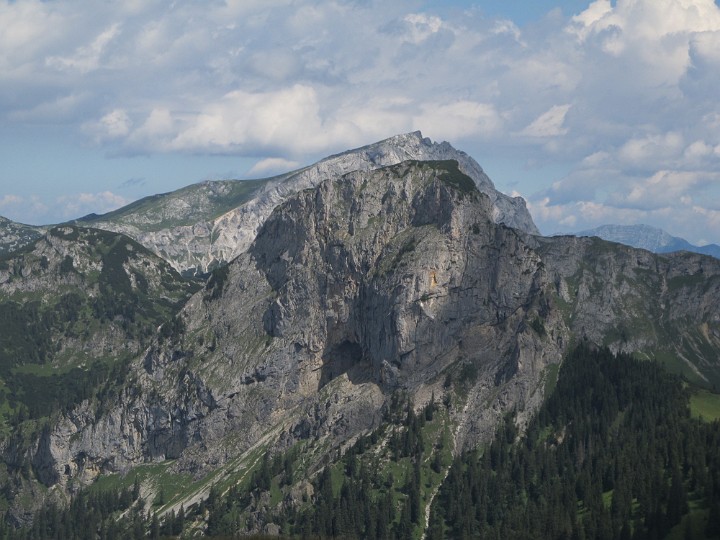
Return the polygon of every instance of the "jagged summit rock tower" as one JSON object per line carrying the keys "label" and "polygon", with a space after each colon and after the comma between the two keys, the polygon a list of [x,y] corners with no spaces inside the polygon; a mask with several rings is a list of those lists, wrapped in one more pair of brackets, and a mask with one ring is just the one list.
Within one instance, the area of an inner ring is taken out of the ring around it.
{"label": "jagged summit rock tower", "polygon": [[[477,162],[464,152],[457,150],[447,142],[435,143],[417,131],[392,137],[379,142],[331,156],[307,167],[256,183],[257,187],[235,207],[218,215],[213,215],[211,200],[221,200],[225,193],[233,190],[227,184],[237,184],[244,181],[222,182],[207,182],[162,196],[151,205],[142,205],[95,218],[89,223],[94,227],[125,233],[166,259],[178,270],[186,274],[203,273],[217,266],[228,262],[247,250],[264,222],[275,208],[293,194],[318,185],[324,180],[354,171],[367,171],[398,164],[404,161],[451,160],[457,161],[462,172],[472,178],[479,190],[491,199],[493,220],[531,234],[539,234],[522,198],[508,196],[499,192]],[[193,217],[189,214],[178,224],[164,226],[170,214],[178,215],[190,208],[209,208],[204,214]]]}

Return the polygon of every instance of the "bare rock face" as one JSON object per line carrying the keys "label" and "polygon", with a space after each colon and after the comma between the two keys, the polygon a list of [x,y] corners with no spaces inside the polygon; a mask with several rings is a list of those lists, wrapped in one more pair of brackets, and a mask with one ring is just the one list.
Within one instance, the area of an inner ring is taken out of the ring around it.
{"label": "bare rock face", "polygon": [[[720,262],[691,254],[667,258],[593,239],[541,238],[495,222],[495,203],[455,161],[407,161],[387,167],[328,175],[317,186],[288,195],[261,224],[253,244],[228,265],[213,272],[204,289],[193,296],[176,319],[132,365],[130,379],[120,398],[97,405],[87,402],[65,415],[37,445],[43,469],[61,485],[89,481],[98,474],[124,470],[144,462],[174,459],[173,469],[200,476],[234,460],[262,442],[288,444],[301,439],[323,440],[327,452],[379,424],[393,393],[401,389],[419,406],[433,394],[455,399],[450,411],[456,452],[488,440],[504,412],[516,410],[523,423],[542,401],[548,380],[572,340],[584,338],[628,351],[720,350]],[[696,368],[709,381],[718,362],[705,355],[708,366]],[[697,332],[697,340],[687,341],[678,332]]]}
{"label": "bare rock face", "polygon": [[439,396],[449,373],[459,378],[462,367],[471,367],[473,394],[466,407],[456,409],[459,444],[471,445],[492,435],[496,419],[510,408],[531,411],[542,401],[544,369],[561,358],[563,340],[541,335],[527,325],[528,318],[545,317],[547,329],[566,335],[562,318],[546,311],[545,291],[553,285],[546,280],[541,259],[527,246],[524,234],[493,222],[493,203],[454,162],[406,162],[381,169],[336,175],[285,200],[262,226],[253,245],[229,265],[214,272],[205,289],[191,298],[178,319],[178,333],[157,341],[133,364],[133,385],[101,415],[88,403],[66,416],[46,440],[46,451],[61,483],[73,478],[89,481],[100,472],[121,471],[143,462],[178,458],[175,468],[199,474],[228,461],[264,438],[327,438],[333,447],[381,422],[383,406],[395,390],[402,389],[419,400],[437,390]]}
{"label": "bare rock face", "polygon": [[146,205],[118,220],[99,218],[93,221],[93,226],[125,233],[170,261],[177,270],[187,273],[202,273],[231,260],[247,250],[273,209],[295,193],[318,185],[329,178],[334,178],[352,171],[368,171],[410,160],[456,160],[462,172],[471,177],[479,190],[490,198],[492,220],[534,234],[539,234],[522,198],[506,196],[498,191],[479,165],[465,153],[454,149],[448,142],[434,143],[418,131],[394,137],[371,145],[332,156],[306,168],[263,182],[256,182],[259,187],[240,205],[217,217],[178,226],[162,225],[172,223],[172,215],[185,217],[180,221],[187,222],[192,210],[201,215],[208,215],[212,210],[208,200],[222,197],[223,190],[230,192],[232,182],[207,182],[192,190],[185,188],[186,195],[179,193],[161,203],[162,212]]}
{"label": "bare rock face", "polygon": [[720,346],[720,259],[684,252],[659,255],[593,238],[560,237],[550,238],[535,237],[536,246],[556,287],[557,304],[574,334],[608,346],[614,351],[637,352],[647,358],[664,361],[672,371],[682,372],[699,384],[720,386],[720,365],[717,360]]}
{"label": "bare rock face", "polygon": [[46,228],[21,224],[12,221],[0,216],[0,256],[23,248],[30,245],[44,234]]}

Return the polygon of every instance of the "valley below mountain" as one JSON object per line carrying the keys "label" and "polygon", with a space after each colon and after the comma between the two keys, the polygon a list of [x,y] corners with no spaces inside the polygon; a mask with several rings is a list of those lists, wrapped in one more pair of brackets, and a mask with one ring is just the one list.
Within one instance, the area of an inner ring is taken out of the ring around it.
{"label": "valley below mountain", "polygon": [[[98,537],[111,538],[120,522],[137,537],[252,534],[381,538],[459,538],[504,532],[504,525],[479,521],[455,528],[453,486],[496,445],[508,457],[515,444],[562,446],[563,435],[579,423],[543,417],[557,386],[567,394],[566,357],[592,370],[579,378],[618,377],[603,368],[622,359],[680,375],[652,395],[678,388],[711,390],[720,385],[720,260],[693,253],[656,254],[594,238],[540,237],[522,200],[500,194],[472,158],[446,144],[431,143],[417,132],[334,156],[300,171],[244,185],[229,182],[205,183],[136,203],[113,213],[51,228],[23,248],[0,255],[0,308],[6,330],[2,338],[2,429],[4,534],[47,538],[71,522],[59,509],[90,517]],[[713,486],[701,492],[689,475],[678,480],[700,501],[689,526],[706,531],[714,518]],[[586,530],[584,513],[600,507],[583,491],[577,516],[565,515],[557,531]],[[624,510],[613,526],[650,532],[644,513]],[[604,410],[610,425],[630,415],[627,401]],[[704,483],[715,483],[714,453],[703,458]],[[692,513],[689,506],[665,525],[663,535]],[[679,390],[675,407],[685,410],[688,397]],[[670,486],[675,466],[662,467]]]}

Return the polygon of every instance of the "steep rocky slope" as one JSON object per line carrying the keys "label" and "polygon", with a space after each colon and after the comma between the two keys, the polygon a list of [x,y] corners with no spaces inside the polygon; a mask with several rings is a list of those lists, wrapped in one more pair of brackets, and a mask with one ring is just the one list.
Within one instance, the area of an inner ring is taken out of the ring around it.
{"label": "steep rocky slope", "polygon": [[534,234],[538,232],[522,199],[509,197],[497,191],[491,181],[476,162],[466,154],[455,149],[448,142],[436,143],[422,136],[419,131],[393,137],[377,143],[329,157],[315,164],[299,170],[266,180],[206,182],[171,193],[144,199],[110,214],[85,217],[83,222],[99,228],[125,233],[170,261],[177,270],[187,273],[202,273],[231,260],[245,251],[254,239],[260,227],[275,207],[295,193],[317,185],[327,179],[358,170],[370,170],[399,163],[405,160],[456,160],[460,165],[460,169],[474,180],[479,190],[490,197],[493,220]]}
{"label": "steep rocky slope", "polygon": [[21,249],[30,244],[42,236],[45,230],[44,228],[17,223],[0,216],[0,255]]}
{"label": "steep rocky slope", "polygon": [[695,382],[720,388],[720,306],[720,261],[711,257],[685,252],[659,255],[594,238],[556,237],[551,239],[535,237],[538,252],[543,259],[550,277],[555,282],[557,306],[574,334],[608,346],[615,351],[638,352],[645,357],[662,361],[672,370],[682,373]]}
{"label": "steep rocky slope", "polygon": [[30,477],[48,485],[58,482],[57,471],[44,466],[44,455],[37,452],[37,439],[44,426],[56,421],[60,413],[71,410],[82,402],[97,402],[99,395],[110,401],[126,381],[129,361],[140,353],[157,333],[159,326],[168,321],[198,286],[185,280],[164,261],[128,237],[105,231],[63,226],[52,228],[40,239],[23,249],[0,257],[0,444],[3,459],[0,472],[6,495],[15,501],[14,512],[19,521],[26,519],[33,506],[26,501],[40,502],[43,498],[30,496],[36,489]]}
{"label": "steep rocky slope", "polygon": [[165,511],[206,497],[209,483],[240,474],[257,463],[259,450],[308,441],[318,462],[354,437],[380,425],[394,395],[402,391],[419,407],[433,395],[450,403],[448,425],[456,452],[488,440],[503,413],[516,409],[522,424],[540,403],[570,342],[584,338],[626,351],[688,362],[699,381],[717,381],[717,354],[720,349],[720,263],[712,258],[688,254],[664,257],[594,239],[566,237],[541,238],[495,223],[493,201],[453,162],[408,162],[372,171],[357,171],[327,179],[317,186],[288,197],[264,223],[250,248],[227,266],[215,271],[204,289],[193,296],[169,328],[132,365],[131,381],[119,398],[102,404],[87,402],[65,415],[38,445],[36,453],[61,487],[152,462],[163,466],[163,474],[192,475],[197,489],[183,492]]}

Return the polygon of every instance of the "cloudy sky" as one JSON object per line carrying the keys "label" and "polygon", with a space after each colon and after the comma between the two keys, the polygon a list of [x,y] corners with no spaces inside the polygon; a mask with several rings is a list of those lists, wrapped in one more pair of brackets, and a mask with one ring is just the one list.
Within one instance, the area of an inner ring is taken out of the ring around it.
{"label": "cloudy sky", "polygon": [[414,0],[246,0],[180,1],[0,0],[0,214],[25,223],[42,224],[110,210],[142,196],[171,190],[205,179],[262,177],[310,163],[329,154],[416,129],[436,141],[446,140],[475,157],[502,191],[524,196],[542,233],[569,232],[606,223],[649,223],[696,243],[720,242],[720,7],[712,0],[533,0],[430,1]]}

